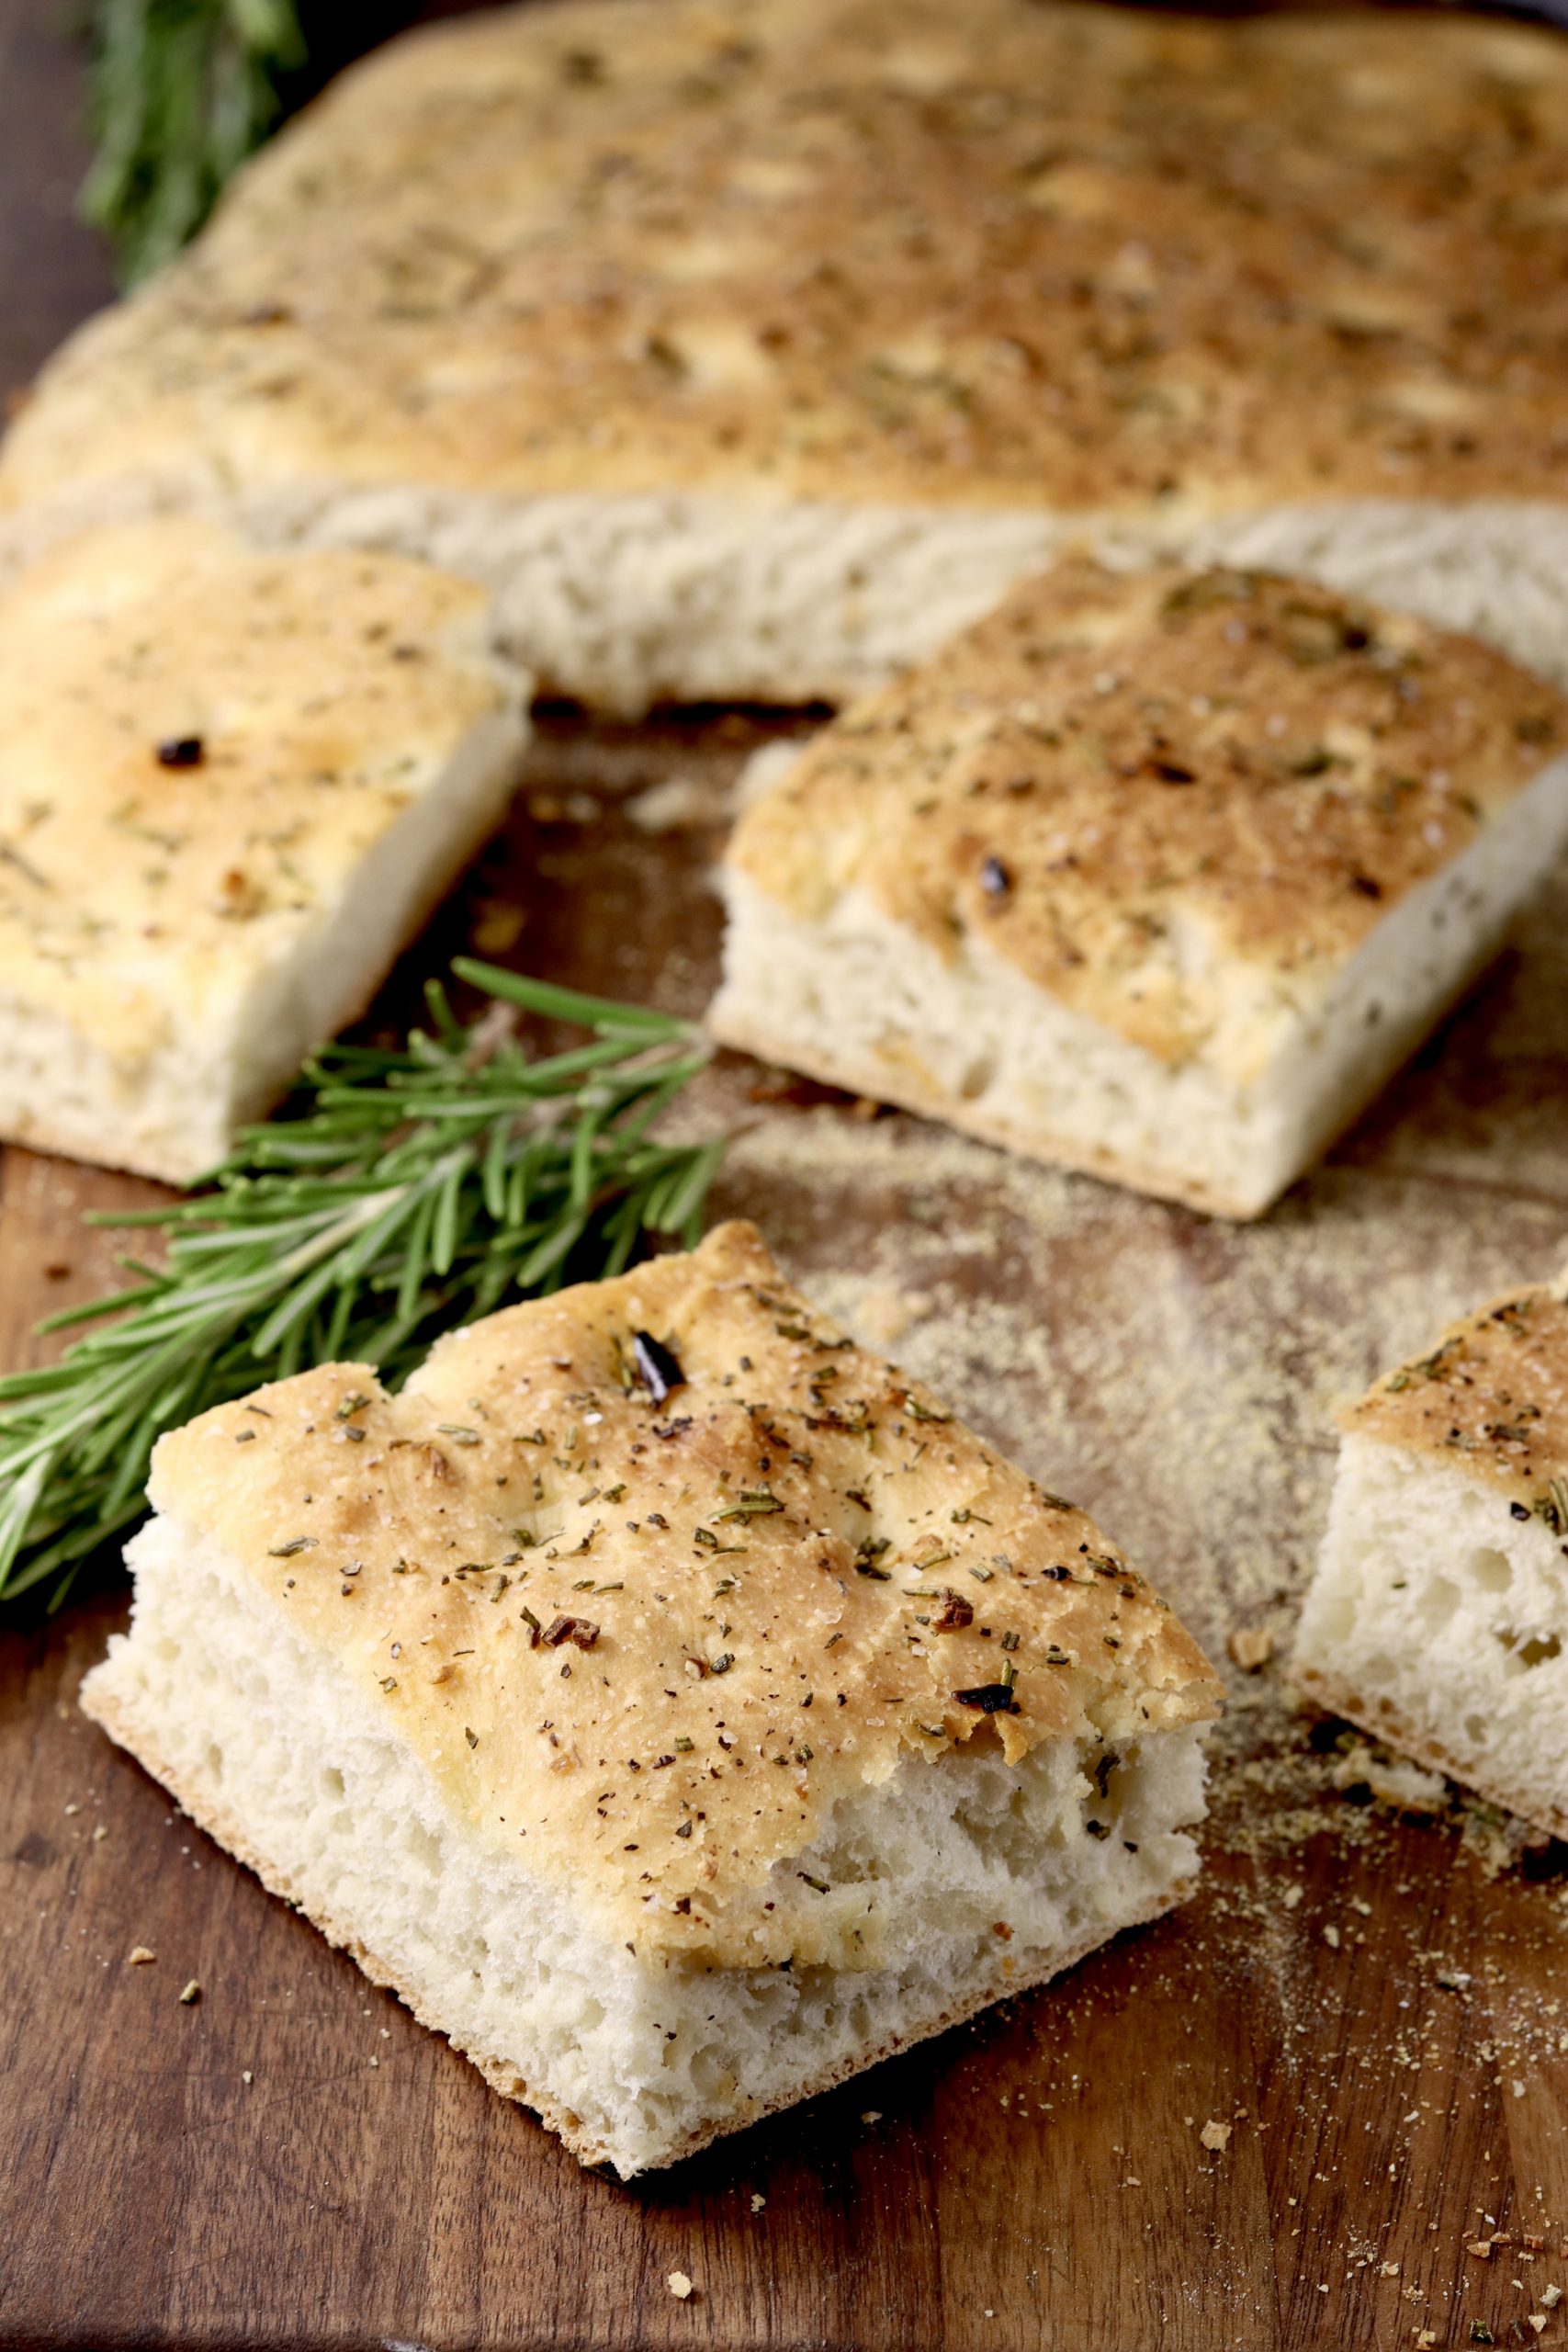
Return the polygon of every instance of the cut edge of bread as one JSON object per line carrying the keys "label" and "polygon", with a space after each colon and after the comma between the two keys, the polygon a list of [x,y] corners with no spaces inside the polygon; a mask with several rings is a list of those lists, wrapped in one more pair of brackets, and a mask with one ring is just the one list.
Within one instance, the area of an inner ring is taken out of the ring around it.
{"label": "cut edge of bread", "polygon": [[1568,1810],[1538,1790],[1503,1784],[1483,1770],[1477,1771],[1457,1752],[1415,1729],[1395,1705],[1372,1705],[1331,1675],[1297,1662],[1292,1676],[1303,1692],[1324,1711],[1345,1719],[1373,1738],[1417,1764],[1441,1774],[1447,1781],[1554,1837],[1568,1841]]}
{"label": "cut edge of bread", "polygon": [[1290,573],[1475,636],[1560,683],[1568,683],[1568,503],[1542,499],[1358,499],[1239,507],[1228,513],[1073,513],[1040,507],[913,506],[685,490],[484,495],[423,485],[304,481],[237,492],[210,468],[112,479],[68,495],[0,510],[0,583],[61,537],[88,526],[175,510],[214,515],[264,546],[337,546],[400,551],[482,582],[495,595],[498,640],[550,690],[610,715],[634,718],[660,701],[841,702],[880,684],[993,607],[1010,588],[1070,548],[1088,547],[1110,562],[1133,564],[1168,556]]}
{"label": "cut edge of bread", "polygon": [[258,1852],[209,1784],[174,1766],[152,1730],[122,1701],[101,1690],[83,1687],[82,1709],[160,1785],[170,1792],[193,1822],[252,1872],[270,1894],[288,1904],[355,1962],[371,1982],[393,1994],[421,2024],[444,2037],[500,2095],[533,2112],[583,2165],[610,2165],[626,2179],[667,2168],[726,2137],[826,2094],[886,2060],[971,2018],[995,2004],[1043,1987],[1123,1933],[1152,1923],[1190,1900],[1198,1886],[1197,1873],[1176,1882],[1163,1896],[1049,1957],[1037,1971],[1003,1974],[1004,1954],[999,1952],[992,1980],[912,2029],[888,2037],[863,2055],[827,2067],[799,2086],[727,2119],[716,2119],[641,2165],[623,2170],[609,2144],[586,2128],[574,2111],[521,2077],[515,2065],[462,2040],[442,2020],[437,1999],[366,1947],[329,1906],[305,1901],[287,1870]]}
{"label": "cut edge of bread", "polygon": [[80,1703],[209,1832],[475,2063],[492,2086],[538,2111],[584,2163],[611,2162],[624,2177],[671,2163],[717,2138],[818,2093],[998,2000],[1056,1975],[1122,1929],[1160,1916],[1191,1890],[1199,1858],[1189,1830],[1203,1813],[1201,1723],[1147,1727],[1108,1751],[1101,1735],[1048,1739],[1010,1767],[997,1742],[938,1758],[904,1754],[890,1780],[864,1784],[771,1870],[781,1894],[798,1874],[863,1887],[872,1928],[865,1965],[722,1965],[637,1948],[575,1877],[538,1864],[452,1802],[423,1755],[276,1598],[254,1596],[237,1559],[183,1522],[156,1516],[132,1543],[138,1587],[131,1628],[84,1681]]}
{"label": "cut edge of bread", "polygon": [[1568,1571],[1560,1537],[1530,1511],[1518,1518],[1510,1487],[1465,1470],[1463,1452],[1419,1451],[1354,1428],[1343,1436],[1323,1545],[1303,1606],[1289,1672],[1303,1693],[1410,1758],[1555,1836],[1568,1837],[1568,1766],[1559,1735],[1568,1713]]}
{"label": "cut edge of bread", "polygon": [[1241,1193],[1181,1182],[1156,1164],[1087,1145],[1083,1140],[985,1111],[900,1075],[897,1080],[877,1057],[816,1054],[719,999],[707,1014],[707,1028],[721,1045],[814,1080],[943,1124],[976,1139],[1072,1173],[1089,1175],[1198,1212],[1241,1222],[1256,1221],[1270,1204],[1251,1202]]}

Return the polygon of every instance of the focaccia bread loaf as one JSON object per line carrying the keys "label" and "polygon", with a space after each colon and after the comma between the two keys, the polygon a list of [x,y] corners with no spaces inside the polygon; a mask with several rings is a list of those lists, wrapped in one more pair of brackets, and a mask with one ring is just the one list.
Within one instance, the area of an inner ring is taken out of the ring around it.
{"label": "focaccia bread loaf", "polygon": [[1432,1352],[1393,1372],[1344,1416],[1339,1468],[1322,1556],[1305,1604],[1294,1657],[1294,1674],[1310,1695],[1404,1752],[1560,1838],[1568,1838],[1568,1304],[1559,1289],[1529,1288],[1450,1326]]}
{"label": "focaccia bread loaf", "polygon": [[368,1366],[327,1365],[208,1413],[159,1444],[151,1487],[157,1516],[130,1547],[138,1584],[131,1628],[84,1685],[84,1703],[207,1827],[562,2136],[577,2155],[635,2174],[829,2085],[900,2046],[1055,1973],[1122,1928],[1166,1910],[1191,1883],[1204,1770],[1197,1734],[1218,1698],[1213,1674],[1176,1618],[1084,1514],[1000,1458],[924,1388],[852,1343],[784,1282],[751,1227],[729,1225],[689,1254],[498,1314],[441,1341],[400,1396],[387,1396]]}
{"label": "focaccia bread loaf", "polygon": [[558,687],[626,709],[659,695],[840,698],[926,651],[1089,525],[1305,572],[1478,631],[1539,665],[1562,664],[1568,636],[1568,449],[1560,401],[1568,302],[1561,265],[1568,175],[1568,47],[1549,31],[1452,17],[1279,14],[1225,20],[1014,0],[564,0],[421,31],[354,69],[247,170],[195,249],[125,304],[88,323],[46,372],[0,463],[0,493],[24,538],[60,506],[98,518],[141,503],[212,503],[271,536],[392,545],[486,579],[526,663]]}
{"label": "focaccia bread loaf", "polygon": [[1344,1128],[1496,950],[1512,913],[1568,839],[1568,699],[1486,647],[1321,588],[1266,574],[1165,567],[1118,572],[1079,557],[1015,591],[999,610],[784,761],[770,746],[762,790],[745,807],[727,854],[725,976],[709,1019],[721,1038],[831,1082],[926,1113],[1021,1150],[1236,1217],[1258,1215]]}
{"label": "focaccia bread loaf", "polygon": [[0,1136],[179,1182],[224,1157],[238,1124],[263,1114],[310,1050],[364,1009],[389,966],[501,816],[523,752],[526,681],[491,650],[487,594],[472,583],[398,557],[347,551],[254,552],[216,525],[175,519],[84,534],[40,560],[0,600]]}

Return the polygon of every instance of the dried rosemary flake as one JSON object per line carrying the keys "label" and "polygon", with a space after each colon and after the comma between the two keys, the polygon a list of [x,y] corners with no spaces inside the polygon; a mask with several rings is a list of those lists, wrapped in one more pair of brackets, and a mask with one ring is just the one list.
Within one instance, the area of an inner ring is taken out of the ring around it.
{"label": "dried rosemary flake", "polygon": [[891,1573],[878,1565],[892,1547],[891,1539],[883,1537],[863,1539],[856,1548],[854,1566],[857,1573],[875,1580],[891,1581]]}
{"label": "dried rosemary flake", "polygon": [[1535,1499],[1530,1508],[1555,1534],[1568,1533],[1568,1480],[1560,1475],[1551,1480],[1544,1494]]}
{"label": "dried rosemary flake", "polygon": [[782,1513],[786,1506],[770,1491],[742,1493],[737,1502],[713,1514],[716,1522],[739,1519],[748,1520],[753,1517]]}
{"label": "dried rosemary flake", "polygon": [[464,1725],[464,1737],[470,1749],[476,1749],[479,1744],[479,1736],[470,1727]]}
{"label": "dried rosemary flake", "polygon": [[471,1428],[463,1425],[441,1424],[437,1428],[441,1434],[446,1434],[455,1442],[463,1446],[479,1446],[482,1442],[480,1434]]}
{"label": "dried rosemary flake", "polygon": [[304,1551],[317,1546],[317,1539],[308,1535],[302,1535],[287,1541],[281,1545],[269,1548],[268,1556],[278,1558],[291,1557]]}

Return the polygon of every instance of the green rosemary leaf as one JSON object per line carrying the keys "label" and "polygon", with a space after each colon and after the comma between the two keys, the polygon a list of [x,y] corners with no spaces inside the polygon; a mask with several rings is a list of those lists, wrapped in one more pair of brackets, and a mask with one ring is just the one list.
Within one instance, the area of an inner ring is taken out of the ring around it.
{"label": "green rosemary leaf", "polygon": [[198,230],[228,179],[271,129],[280,111],[278,78],[303,64],[305,52],[294,0],[89,0],[88,119],[96,154],[78,200],[83,214],[114,243],[123,279],[132,283],[166,260]]}
{"label": "green rosemary leaf", "polygon": [[[490,1311],[509,1296],[622,1270],[650,1236],[680,1232],[694,1240],[725,1139],[680,1146],[657,1139],[654,1124],[708,1059],[706,1042],[685,1023],[466,962],[454,968],[491,995],[491,1007],[469,1028],[456,1022],[442,989],[428,991],[429,1029],[412,1033],[401,1051],[333,1046],[313,1059],[276,1120],[250,1129],[202,1190],[163,1208],[94,1222],[151,1228],[164,1238],[164,1265],[122,1261],[135,1280],[122,1291],[52,1317],[40,1330],[86,1327],[55,1363],[0,1377],[0,1604],[43,1586],[57,1607],[84,1562],[140,1515],[152,1448],[163,1430],[311,1362],[343,1358],[374,1363],[394,1386],[416,1365],[439,1330]],[[532,1060],[507,1027],[518,1012],[587,1026],[593,1042]]]}

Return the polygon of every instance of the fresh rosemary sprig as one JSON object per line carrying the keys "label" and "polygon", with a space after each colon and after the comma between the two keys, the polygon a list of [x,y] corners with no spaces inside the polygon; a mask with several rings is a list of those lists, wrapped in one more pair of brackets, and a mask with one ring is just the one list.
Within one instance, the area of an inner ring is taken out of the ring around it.
{"label": "fresh rosemary sprig", "polygon": [[[311,1062],[276,1120],[247,1130],[205,1191],[168,1207],[93,1222],[153,1227],[167,1237],[162,1267],[123,1259],[134,1286],[50,1318],[41,1331],[97,1323],[54,1364],[0,1378],[0,1602],[53,1578],[50,1607],[59,1606],[85,1558],[141,1514],[148,1464],[157,1436],[202,1410],[319,1361],[366,1360],[395,1384],[418,1363],[436,1331],[488,1313],[507,1296],[623,1270],[647,1234],[681,1234],[694,1241],[725,1139],[683,1146],[656,1141],[649,1129],[710,1056],[702,1035],[682,1022],[458,959],[453,970],[496,1001],[471,1028],[457,1023],[438,983],[426,989],[432,1025],[398,1052],[336,1045]],[[592,1041],[531,1061],[511,1032],[513,1009],[589,1028]]]}
{"label": "fresh rosemary sprig", "polygon": [[96,155],[79,198],[83,215],[110,237],[124,281],[134,282],[165,261],[198,230],[230,176],[269,132],[281,109],[277,78],[302,66],[306,52],[294,0],[90,0],[87,114]]}

